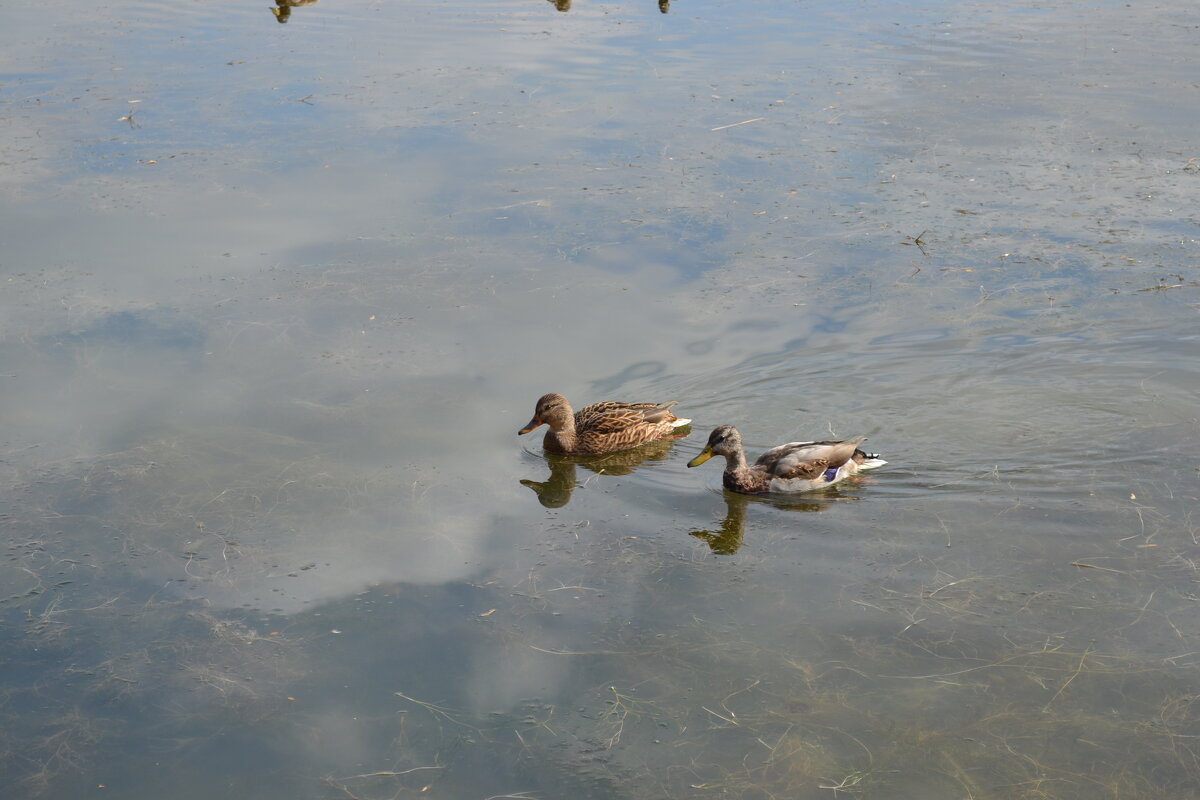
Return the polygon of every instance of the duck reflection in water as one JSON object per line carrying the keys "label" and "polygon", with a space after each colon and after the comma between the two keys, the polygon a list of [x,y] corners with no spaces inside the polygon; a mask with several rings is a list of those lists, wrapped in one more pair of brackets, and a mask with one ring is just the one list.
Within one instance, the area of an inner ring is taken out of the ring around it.
{"label": "duck reflection in water", "polygon": [[[572,0],[547,0],[560,12],[566,12],[570,10],[572,6]],[[664,14],[668,13],[670,5],[670,0],[657,0],[660,12]]]}
{"label": "duck reflection in water", "polygon": [[537,495],[540,503],[547,508],[560,508],[568,503],[574,490],[579,484],[576,475],[576,467],[580,466],[599,475],[629,475],[644,463],[665,461],[676,439],[658,439],[633,449],[598,455],[569,455],[545,453],[545,457],[551,473],[545,481],[520,480],[521,484],[533,490]]}
{"label": "duck reflection in water", "polygon": [[747,506],[752,503],[764,503],[791,511],[806,512],[818,512],[827,510],[830,506],[832,498],[849,499],[843,496],[834,488],[823,493],[820,500],[778,499],[774,497],[768,500],[727,490],[723,491],[726,507],[726,513],[717,530],[691,530],[690,535],[704,541],[715,555],[732,555],[742,547],[744,540],[744,525]]}
{"label": "duck reflection in water", "polygon": [[285,23],[289,20],[292,8],[311,5],[319,1],[317,0],[275,0],[277,6],[271,9],[277,20],[281,24]]}

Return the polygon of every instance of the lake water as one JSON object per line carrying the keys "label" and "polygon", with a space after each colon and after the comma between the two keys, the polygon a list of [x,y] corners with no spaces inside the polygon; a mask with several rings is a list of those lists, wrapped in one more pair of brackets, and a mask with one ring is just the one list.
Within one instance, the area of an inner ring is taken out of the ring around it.
{"label": "lake water", "polygon": [[[326,1],[282,9],[265,2],[166,4],[131,0],[77,7],[10,0],[0,12],[0,517],[0,796],[38,798],[700,798],[1073,799],[1200,798],[1200,270],[1199,19],[1191,3],[985,3],[591,0]],[[774,500],[724,494],[718,462],[686,470],[715,424],[738,425],[752,455],[786,440],[864,435],[890,465],[827,492]],[[538,397],[554,390],[573,400],[677,401],[692,435],[600,460],[544,456],[540,433],[517,438]]]}

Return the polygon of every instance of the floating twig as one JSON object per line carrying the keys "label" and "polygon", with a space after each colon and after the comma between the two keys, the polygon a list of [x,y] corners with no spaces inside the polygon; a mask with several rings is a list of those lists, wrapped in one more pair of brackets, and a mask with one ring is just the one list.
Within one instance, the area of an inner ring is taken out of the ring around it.
{"label": "floating twig", "polygon": [[739,122],[712,128],[711,131],[718,131],[763,120],[766,118],[754,118]]}
{"label": "floating twig", "polygon": [[1080,562],[1071,562],[1071,566],[1082,568],[1088,568],[1111,572],[1119,574],[1125,574],[1124,571],[1106,567]]}

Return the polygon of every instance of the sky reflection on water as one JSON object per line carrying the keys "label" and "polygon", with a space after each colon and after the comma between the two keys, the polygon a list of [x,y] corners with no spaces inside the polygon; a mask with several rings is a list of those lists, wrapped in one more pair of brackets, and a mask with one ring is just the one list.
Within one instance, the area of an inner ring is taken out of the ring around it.
{"label": "sky reflection on water", "polygon": [[[325,0],[272,17],[270,4],[113,5],[71,9],[16,2],[0,32],[0,281],[0,516],[5,532],[0,770],[6,793],[75,798],[102,785],[125,796],[372,797],[625,797],[790,796],[1147,798],[1184,795],[1196,785],[1195,621],[1199,274],[1195,270],[1194,47],[1180,4],[822,5],[817,3],[597,2],[374,3]],[[721,423],[737,424],[753,453],[780,441],[865,434],[890,464],[857,485],[778,502],[730,495],[685,465]],[[512,434],[549,390],[577,400],[665,398],[695,420],[690,437],[607,460],[556,458]]]}

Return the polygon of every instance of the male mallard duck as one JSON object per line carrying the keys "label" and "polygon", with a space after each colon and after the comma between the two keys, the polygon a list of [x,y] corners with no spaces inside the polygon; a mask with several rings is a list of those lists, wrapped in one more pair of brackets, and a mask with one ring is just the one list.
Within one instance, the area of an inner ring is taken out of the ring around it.
{"label": "male mallard duck", "polygon": [[713,429],[705,448],[686,465],[694,468],[716,455],[724,455],[728,463],[722,477],[724,486],[733,491],[751,494],[776,492],[789,493],[808,491],[829,486],[863,470],[876,468],[887,463],[874,455],[868,454],[857,448],[867,437],[858,437],[850,441],[794,442],[778,446],[763,453],[753,466],[748,467],[740,434],[733,426],[723,425]]}
{"label": "male mallard duck", "polygon": [[632,448],[669,434],[673,429],[689,424],[692,420],[675,417],[669,410],[677,401],[657,404],[608,401],[593,404],[574,412],[565,397],[554,392],[543,396],[538,400],[533,418],[518,434],[525,434],[544,424],[550,426],[543,443],[544,449],[552,453],[599,454]]}

